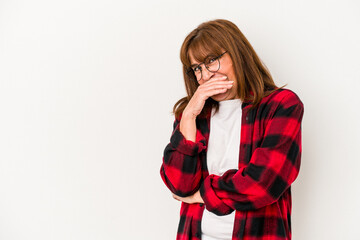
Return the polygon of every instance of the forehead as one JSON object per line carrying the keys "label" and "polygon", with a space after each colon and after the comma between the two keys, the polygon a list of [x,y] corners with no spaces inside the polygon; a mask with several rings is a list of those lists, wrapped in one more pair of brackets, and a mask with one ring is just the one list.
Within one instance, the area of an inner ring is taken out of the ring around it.
{"label": "forehead", "polygon": [[206,58],[210,56],[215,56],[220,55],[216,52],[203,52],[199,54],[195,54],[194,55],[193,50],[189,49],[188,53],[190,64],[190,66],[193,66],[205,61]]}
{"label": "forehead", "polygon": [[223,52],[223,48],[221,47],[220,46],[218,42],[212,38],[203,36],[199,36],[201,37],[196,37],[191,43],[188,48],[188,59],[190,63],[190,65],[197,64],[198,64],[204,61],[207,56],[212,55],[219,55]]}

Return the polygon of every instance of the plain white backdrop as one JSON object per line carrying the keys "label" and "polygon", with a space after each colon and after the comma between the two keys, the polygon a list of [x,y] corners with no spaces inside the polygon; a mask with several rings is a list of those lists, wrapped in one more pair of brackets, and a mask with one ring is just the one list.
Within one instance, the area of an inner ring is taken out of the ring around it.
{"label": "plain white backdrop", "polygon": [[50,1],[0,0],[0,240],[56,240],[175,239],[179,217],[180,203],[172,198],[159,174],[163,151],[170,138],[174,118],[171,111],[176,101],[185,95],[179,56],[180,47],[186,35],[204,21],[221,18],[233,21],[246,36],[270,71],[277,85],[288,83],[288,88],[296,92],[303,101],[305,109],[303,121],[303,150],[301,171],[292,188],[293,198],[292,227],[294,240],[343,239],[359,239],[360,199],[359,151],[360,147],[359,106],[360,5],[358,1],[192,1],[148,1],[74,0]]}

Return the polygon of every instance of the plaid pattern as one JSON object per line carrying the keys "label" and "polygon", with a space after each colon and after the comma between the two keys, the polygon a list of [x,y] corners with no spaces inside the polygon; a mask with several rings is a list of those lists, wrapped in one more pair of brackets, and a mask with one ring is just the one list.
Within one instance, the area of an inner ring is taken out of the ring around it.
{"label": "plaid pattern", "polygon": [[173,131],[170,140],[164,151],[163,161],[160,170],[160,174],[166,186],[175,194],[182,197],[190,196],[199,190],[205,204],[189,204],[182,202],[180,212],[180,218],[176,240],[192,240],[201,239],[201,219],[204,208],[218,215],[225,215],[235,211],[235,219],[232,240],[287,240],[291,239],[291,185],[299,173],[301,157],[301,123],[304,110],[303,103],[295,93],[288,89],[279,89],[262,99],[260,105],[251,111],[247,111],[251,103],[247,101],[242,102],[242,117],[240,151],[238,169],[229,169],[221,176],[208,173],[206,162],[206,150],[210,129],[210,113],[205,117],[196,119],[197,130],[195,143],[185,139],[179,129],[180,118],[174,120]]}

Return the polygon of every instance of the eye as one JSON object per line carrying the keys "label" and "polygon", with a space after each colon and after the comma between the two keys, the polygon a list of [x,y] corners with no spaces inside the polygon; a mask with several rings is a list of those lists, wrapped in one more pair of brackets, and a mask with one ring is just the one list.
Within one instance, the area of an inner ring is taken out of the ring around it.
{"label": "eye", "polygon": [[212,57],[209,61],[209,63],[211,63],[217,60],[217,58],[215,56],[213,59]]}
{"label": "eye", "polygon": [[211,64],[215,62],[216,62],[217,58],[218,57],[213,56],[209,56],[206,60],[206,62],[205,60],[206,64]]}
{"label": "eye", "polygon": [[197,66],[193,68],[193,71],[196,72],[200,71],[201,67],[199,66]]}

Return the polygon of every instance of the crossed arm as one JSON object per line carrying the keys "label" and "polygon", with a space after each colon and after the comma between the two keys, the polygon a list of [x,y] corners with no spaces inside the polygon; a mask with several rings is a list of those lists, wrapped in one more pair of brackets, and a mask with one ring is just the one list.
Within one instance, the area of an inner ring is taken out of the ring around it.
{"label": "crossed arm", "polygon": [[[241,210],[239,211],[258,209],[276,201],[297,177],[300,168],[301,150],[301,123],[304,110],[302,102],[293,94],[288,94],[282,98],[272,116],[267,123],[263,139],[259,147],[255,149],[251,157],[249,164],[239,169],[230,169],[221,176],[211,174],[201,182],[201,171],[200,162],[198,156],[199,151],[203,151],[206,147],[201,141],[203,136],[197,131],[197,138],[195,142],[189,142],[184,138],[179,138],[187,144],[182,146],[192,153],[190,158],[184,155],[180,155],[176,148],[171,148],[177,153],[170,157],[168,163],[177,169],[176,173],[179,181],[175,181],[174,176],[169,176],[169,164],[162,172],[162,176],[167,176],[168,184],[172,186],[173,197],[178,200],[189,203],[203,202],[208,210],[218,215],[225,215],[230,213],[235,210]],[[190,176],[192,180],[188,181],[182,177]],[[190,168],[184,168],[184,165],[191,166]],[[181,169],[187,169],[185,174]],[[196,162],[185,161],[185,159],[194,161]]]}

